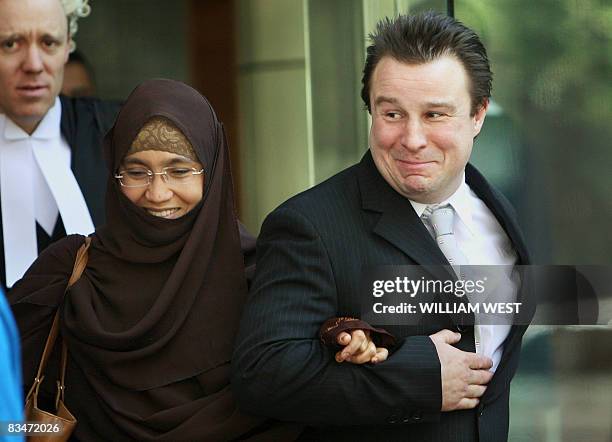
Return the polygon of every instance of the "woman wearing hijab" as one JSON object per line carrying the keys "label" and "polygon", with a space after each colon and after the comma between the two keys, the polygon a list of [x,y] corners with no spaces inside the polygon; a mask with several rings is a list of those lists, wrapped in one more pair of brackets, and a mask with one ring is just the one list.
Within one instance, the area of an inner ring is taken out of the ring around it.
{"label": "woman wearing hijab", "polygon": [[[245,416],[236,410],[229,383],[229,365],[233,341],[247,290],[243,256],[235,213],[227,147],[223,129],[208,101],[191,87],[171,80],[150,80],[134,89],[105,139],[105,152],[110,171],[106,197],[107,223],[92,234],[87,265],[80,279],[63,295],[78,251],[86,238],[74,234],[47,248],[9,295],[22,336],[25,383],[33,379],[55,310],[60,307],[61,335],[68,347],[69,356],[66,377],[65,404],[78,421],[74,436],[83,441],[166,440],[294,440],[301,428],[290,424],[269,423],[260,418]],[[41,389],[54,396],[58,350],[46,370],[48,380]]]}

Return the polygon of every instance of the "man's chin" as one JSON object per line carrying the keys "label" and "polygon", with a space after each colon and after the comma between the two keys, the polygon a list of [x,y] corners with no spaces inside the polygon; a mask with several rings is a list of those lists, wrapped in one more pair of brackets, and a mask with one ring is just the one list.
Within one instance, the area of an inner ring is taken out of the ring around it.
{"label": "man's chin", "polygon": [[51,107],[45,103],[36,103],[34,104],[30,104],[26,106],[21,106],[16,112],[10,113],[7,112],[7,117],[11,119],[16,124],[23,129],[31,133],[31,132],[39,123]]}
{"label": "man's chin", "polygon": [[431,192],[433,187],[430,179],[422,176],[413,176],[408,179],[404,179],[402,183],[402,189],[406,195],[409,195],[417,197],[420,196],[425,196]]}
{"label": "man's chin", "polygon": [[409,184],[403,182],[401,186],[397,186],[396,189],[401,195],[413,201],[426,204],[430,198],[431,192],[430,186],[423,182],[419,183],[415,183],[413,182]]}
{"label": "man's chin", "polygon": [[46,97],[44,100],[40,99],[32,100],[24,99],[20,100],[19,106],[16,107],[12,113],[15,119],[24,120],[40,120],[49,110],[54,105],[54,100],[50,100]]}

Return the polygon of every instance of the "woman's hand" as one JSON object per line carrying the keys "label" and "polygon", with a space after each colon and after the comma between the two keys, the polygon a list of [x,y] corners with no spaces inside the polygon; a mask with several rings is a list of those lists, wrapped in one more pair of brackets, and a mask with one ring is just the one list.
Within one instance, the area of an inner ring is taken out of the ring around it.
{"label": "woman's hand", "polygon": [[355,364],[363,364],[368,363],[376,364],[385,361],[388,356],[388,350],[383,347],[376,347],[370,335],[370,331],[364,331],[360,329],[356,329],[349,332],[342,332],[337,335],[337,343],[345,348],[336,353],[335,358],[338,363],[347,362]]}

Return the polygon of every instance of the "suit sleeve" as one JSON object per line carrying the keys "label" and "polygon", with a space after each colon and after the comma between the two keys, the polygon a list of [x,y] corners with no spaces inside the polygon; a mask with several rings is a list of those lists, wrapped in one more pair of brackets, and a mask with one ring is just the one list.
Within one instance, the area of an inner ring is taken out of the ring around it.
{"label": "suit sleeve", "polygon": [[337,315],[337,294],[332,266],[323,242],[308,219],[298,211],[288,208],[281,208],[272,213],[265,221],[257,244],[257,271],[244,312],[234,354],[232,384],[241,408],[246,412],[313,425],[341,425],[427,422],[439,419],[441,404],[440,365],[434,345],[428,336],[406,337],[389,360],[377,365],[339,364],[335,362],[333,349],[325,347],[318,338],[321,325],[329,318]]}

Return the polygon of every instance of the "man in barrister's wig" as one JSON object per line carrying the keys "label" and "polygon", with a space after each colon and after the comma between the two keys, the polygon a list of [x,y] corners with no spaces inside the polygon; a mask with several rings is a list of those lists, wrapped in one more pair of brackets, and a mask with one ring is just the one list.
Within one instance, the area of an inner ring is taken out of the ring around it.
{"label": "man in barrister's wig", "polygon": [[75,47],[73,37],[77,30],[77,19],[88,16],[91,10],[88,0],[0,0],[0,203],[1,211],[0,248],[0,287],[9,288],[20,278],[39,253],[49,244],[67,234],[75,233],[88,234],[103,221],[104,211],[103,199],[106,173],[103,163],[100,144],[101,139],[114,120],[119,105],[92,99],[72,99],[60,96],[64,67],[70,53]]}

